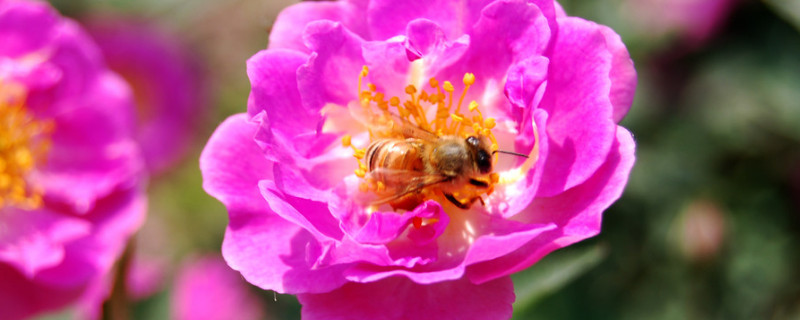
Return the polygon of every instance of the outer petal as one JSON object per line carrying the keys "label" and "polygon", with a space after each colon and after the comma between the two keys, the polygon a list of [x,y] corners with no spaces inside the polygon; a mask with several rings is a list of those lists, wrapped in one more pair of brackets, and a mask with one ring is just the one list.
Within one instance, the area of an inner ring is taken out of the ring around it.
{"label": "outer petal", "polygon": [[330,320],[361,319],[389,320],[394,319],[488,319],[509,319],[512,312],[511,304],[514,300],[513,284],[508,276],[479,285],[472,284],[466,278],[426,285],[417,284],[401,277],[393,277],[376,282],[363,284],[349,283],[334,291],[322,294],[302,294],[297,297],[303,305],[302,318],[307,320],[322,319]]}
{"label": "outer petal", "polygon": [[0,39],[3,39],[3,44],[0,48],[0,56],[6,56],[15,58],[23,54],[31,53],[41,49],[52,40],[55,35],[55,27],[58,21],[57,16],[50,7],[44,4],[20,3],[9,2],[0,9]]}
{"label": "outer petal", "polygon": [[53,310],[75,300],[83,294],[85,287],[60,287],[31,282],[29,278],[21,273],[17,269],[4,264],[0,264],[0,307],[0,318],[9,320],[26,319],[43,310]]}
{"label": "outer petal", "polygon": [[552,251],[595,235],[600,231],[602,212],[621,196],[634,162],[635,145],[631,134],[622,127],[618,127],[614,148],[604,165],[586,182],[555,197],[536,199],[524,213],[513,217],[530,223],[555,222],[560,228],[544,233],[521,248],[503,257],[471,266],[466,273],[472,281],[479,283],[516,272],[528,267]]}
{"label": "outer petal", "polygon": [[253,139],[258,128],[255,123],[248,122],[246,114],[238,114],[232,116],[222,123],[210,138],[200,157],[200,169],[203,176],[203,186],[205,191],[222,202],[231,211],[235,210],[258,211],[266,205],[258,190],[258,181],[262,179],[269,179],[272,175],[272,163],[265,158]]}
{"label": "outer petal", "polygon": [[64,244],[88,235],[91,228],[90,223],[81,219],[64,215],[45,209],[30,211],[18,210],[13,208],[9,208],[0,213],[2,220],[0,224],[0,261],[15,267],[27,277],[32,278],[41,270],[60,264],[64,257]]}
{"label": "outer petal", "polygon": [[[64,20],[55,29],[56,36],[47,49],[40,52],[46,60],[46,64],[58,69],[59,75],[58,82],[54,86],[31,91],[25,103],[29,109],[39,115],[49,118],[74,108],[84,107],[87,103],[86,98],[96,94],[91,90],[96,90],[99,82],[98,77],[107,77],[103,57],[90,37],[73,21]],[[120,107],[113,107],[128,112],[133,110]]]}
{"label": "outer petal", "polygon": [[247,212],[229,211],[230,221],[223,243],[222,252],[230,267],[241,272],[247,281],[262,288],[290,294],[316,292],[326,292],[341,286],[345,281],[340,272],[349,265],[341,265],[330,267],[316,267],[325,256],[324,247],[308,232],[268,211],[263,209],[258,212]]}
{"label": "outer petal", "polygon": [[138,147],[131,137],[132,116],[129,92],[127,86],[121,79],[110,73],[105,73],[93,86],[82,106],[60,114],[54,119],[56,130],[52,138],[53,143],[46,165],[38,171],[36,179],[45,187],[46,198],[69,204],[78,212],[85,212],[91,209],[92,204],[95,200],[108,194],[121,185],[132,182],[143,168]]}
{"label": "outer petal", "polygon": [[600,26],[602,32],[605,37],[608,48],[613,56],[612,64],[609,76],[612,82],[610,96],[611,101],[613,108],[613,120],[617,123],[622,120],[627,113],[633,102],[637,81],[637,76],[633,61],[630,57],[627,49],[621,40],[620,36],[611,29],[605,26]]}
{"label": "outer petal", "polygon": [[307,3],[303,2],[293,5],[281,11],[272,27],[270,34],[269,49],[288,49],[300,51],[306,53],[312,53],[303,42],[304,27],[312,21],[323,20],[339,21],[347,28],[364,38],[369,38],[369,34],[364,17],[366,9],[364,4],[353,1],[338,1],[332,2]]}
{"label": "outer petal", "polygon": [[121,190],[98,201],[93,210],[81,217],[92,223],[92,233],[88,236],[69,243],[65,247],[65,259],[56,267],[44,270],[37,275],[36,281],[49,283],[56,286],[73,286],[90,284],[105,281],[104,277],[111,268],[114,262],[121,254],[128,240],[144,221],[146,210],[147,201],[140,186],[134,186],[125,190]]}
{"label": "outer petal", "polygon": [[605,38],[597,24],[577,18],[559,19],[560,29],[559,36],[555,44],[550,62],[547,90],[539,107],[545,109],[549,115],[547,129],[549,140],[549,152],[544,160],[545,170],[538,193],[539,196],[551,196],[573,187],[585,181],[604,163],[614,140],[615,124],[612,118],[613,107],[609,97],[612,83],[608,76],[612,65],[612,55],[607,48]]}
{"label": "outer petal", "polygon": [[264,157],[261,150],[253,138],[259,128],[256,123],[248,122],[246,115],[240,114],[227,119],[211,137],[200,159],[200,165],[206,191],[224,203],[228,209],[230,220],[222,247],[223,255],[231,268],[240,271],[248,281],[260,287],[286,293],[311,292],[325,292],[340,286],[344,281],[337,268],[323,268],[317,271],[312,267],[322,255],[322,246],[312,235],[274,213],[260,193],[258,184],[263,178],[266,182],[272,179],[272,163]]}
{"label": "outer petal", "polygon": [[236,272],[230,269],[221,258],[214,256],[209,256],[189,263],[182,267],[175,282],[175,287],[172,297],[172,319],[182,320],[225,319],[255,320],[264,318],[264,310],[261,302],[249,289]]}

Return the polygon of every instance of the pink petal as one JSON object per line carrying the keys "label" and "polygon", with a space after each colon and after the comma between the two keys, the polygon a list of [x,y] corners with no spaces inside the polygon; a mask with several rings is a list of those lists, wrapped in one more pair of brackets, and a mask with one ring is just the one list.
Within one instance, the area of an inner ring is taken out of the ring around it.
{"label": "pink petal", "polygon": [[420,1],[385,0],[370,1],[367,18],[373,40],[384,40],[404,33],[407,24],[416,19],[422,18],[435,21],[447,32],[446,36],[451,39],[455,39],[463,34],[468,33],[474,23],[478,19],[480,12],[491,0],[476,0],[460,1],[442,0]]}
{"label": "pink petal", "polygon": [[83,294],[85,287],[81,286],[75,287],[68,287],[52,286],[31,281],[28,277],[23,274],[17,269],[4,264],[0,264],[0,307],[0,318],[10,320],[27,319],[44,310],[55,310],[78,298]]}
{"label": "pink petal", "polygon": [[37,276],[37,281],[58,286],[77,286],[102,279],[122,253],[128,240],[144,221],[147,203],[147,199],[143,194],[140,186],[136,186],[116,192],[98,201],[93,210],[81,216],[92,223],[92,233],[87,236],[68,243],[65,247],[64,261],[56,267],[44,270]]}
{"label": "pink petal", "polygon": [[426,74],[433,75],[438,74],[441,70],[446,68],[462,58],[469,48],[469,36],[463,35],[455,39],[448,39],[445,30],[434,21],[423,19],[417,19],[412,21],[408,24],[406,32],[407,36],[406,46],[408,51],[413,57],[424,58],[424,66]]}
{"label": "pink petal", "polygon": [[345,281],[340,272],[349,265],[340,265],[329,267],[317,267],[325,257],[326,245],[319,242],[308,232],[268,211],[262,209],[254,212],[229,211],[230,220],[222,246],[222,253],[230,267],[241,272],[247,281],[264,289],[285,293],[327,292],[341,286]]}
{"label": "pink petal", "polygon": [[40,3],[19,3],[9,2],[0,9],[0,39],[3,39],[3,44],[0,48],[0,56],[5,56],[15,58],[20,55],[40,50],[51,41],[55,35],[55,28],[58,22],[56,13],[48,5]]}
{"label": "pink petal", "polygon": [[160,172],[176,162],[187,152],[199,121],[203,119],[210,100],[203,84],[204,79],[197,62],[197,58],[180,39],[145,22],[123,17],[107,17],[93,20],[85,24],[100,48],[110,68],[125,78],[132,87],[137,104],[138,114],[136,130],[136,138],[139,142],[150,172]]}
{"label": "pink petal", "polygon": [[258,180],[272,178],[272,163],[263,156],[261,150],[253,139],[258,128],[256,124],[248,121],[246,114],[237,114],[224,121],[212,135],[200,157],[200,167],[203,178],[203,187],[208,193],[222,202],[230,210],[241,210],[256,211],[263,208],[266,204],[258,189]]}
{"label": "pink petal", "polygon": [[612,29],[605,26],[600,26],[602,32],[605,37],[608,48],[613,56],[612,64],[609,76],[612,82],[610,95],[613,111],[612,119],[618,123],[623,119],[632,105],[637,83],[637,76],[633,61],[628,52],[619,35],[615,33]]}
{"label": "pink petal", "polygon": [[237,273],[229,268],[222,259],[216,256],[208,256],[185,264],[178,272],[172,295],[172,318],[177,320],[192,319],[200,320],[227,319],[253,320],[264,319],[264,307],[258,296],[249,291],[249,287]]}
{"label": "pink petal", "polygon": [[298,70],[297,77],[303,102],[307,109],[318,111],[327,103],[332,103],[344,106],[358,96],[357,77],[366,63],[362,56],[362,39],[343,27],[341,23],[329,21],[317,21],[307,25],[304,35],[304,39],[310,49],[314,52],[306,64]]}
{"label": "pink petal", "polygon": [[298,3],[286,8],[280,13],[272,27],[269,40],[269,49],[289,49],[307,53],[312,53],[303,42],[304,27],[312,21],[321,20],[341,21],[344,26],[362,37],[368,37],[368,32],[366,28],[366,18],[364,20],[365,4],[360,4],[353,1],[336,1],[338,2]]}
{"label": "pink petal", "polygon": [[502,0],[491,3],[483,9],[470,34],[468,52],[458,61],[434,76],[441,81],[448,80],[460,87],[464,73],[473,73],[476,79],[465,101],[475,100],[480,103],[485,113],[495,117],[502,117],[504,112],[510,109],[506,100],[499,93],[493,101],[487,93],[496,89],[490,87],[491,82],[502,85],[511,66],[519,61],[542,55],[551,41],[551,32],[546,19],[538,7],[521,0]]}
{"label": "pink petal", "polygon": [[497,259],[470,266],[467,273],[468,277],[478,283],[491,280],[527,268],[550,252],[595,235],[600,232],[601,213],[621,196],[634,162],[635,145],[631,134],[622,127],[618,127],[614,148],[601,168],[586,182],[555,197],[549,198],[537,198],[525,212],[514,218],[531,223],[553,222],[560,227],[542,234],[518,250]]}
{"label": "pink petal", "polygon": [[538,193],[539,196],[553,196],[585,181],[604,163],[614,140],[615,123],[612,118],[612,106],[609,96],[612,84],[609,75],[613,57],[606,45],[606,40],[598,25],[578,18],[559,19],[560,29],[550,62],[547,89],[540,106],[549,113],[547,128],[549,143],[549,152],[544,160],[545,170]]}
{"label": "pink petal", "polygon": [[52,138],[52,147],[45,165],[36,174],[36,178],[45,188],[46,197],[51,200],[66,203],[80,213],[90,211],[95,200],[108,194],[122,185],[128,184],[142,172],[144,164],[141,159],[138,146],[131,137],[132,118],[129,92],[125,83],[121,79],[110,73],[105,73],[86,95],[82,106],[60,114],[54,119],[56,128]]}
{"label": "pink petal", "polygon": [[3,218],[0,224],[0,260],[16,268],[28,278],[32,278],[41,270],[55,266],[62,262],[64,255],[64,248],[65,244],[85,236],[89,235],[91,227],[90,223],[81,219],[68,216],[51,211],[46,208],[32,211],[19,210],[14,208],[7,208],[2,211]]}
{"label": "pink petal", "polygon": [[463,278],[458,280],[441,282],[428,285],[420,285],[401,277],[393,277],[376,282],[366,283],[348,283],[339,289],[324,294],[302,294],[297,296],[303,306],[302,311],[302,318],[307,320],[322,319],[330,320],[343,319],[464,319],[507,319],[511,317],[512,309],[511,304],[514,300],[513,284],[508,276],[478,286]]}

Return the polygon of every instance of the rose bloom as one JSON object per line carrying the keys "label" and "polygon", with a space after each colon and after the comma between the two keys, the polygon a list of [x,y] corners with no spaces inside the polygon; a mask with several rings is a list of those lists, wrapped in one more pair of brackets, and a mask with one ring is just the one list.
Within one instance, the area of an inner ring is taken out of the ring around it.
{"label": "rose bloom", "polygon": [[239,274],[229,268],[220,256],[209,255],[187,261],[178,272],[171,298],[172,307],[171,319],[182,320],[225,319],[252,320],[265,319],[264,308],[259,297],[249,290],[249,285],[241,278]]}
{"label": "rose bloom", "polygon": [[696,46],[703,43],[722,27],[730,13],[737,3],[737,0],[625,0],[621,7],[624,16],[636,26],[637,33],[644,37],[653,38],[657,36],[672,36],[684,41],[689,45]]}
{"label": "rose bloom", "polygon": [[[247,113],[229,117],[211,137],[200,159],[205,190],[226,205],[230,219],[222,249],[226,262],[254,285],[282,293],[297,294],[306,319],[509,319],[514,295],[510,274],[529,267],[550,252],[599,233],[602,212],[621,195],[634,161],[634,143],[630,132],[617,125],[629,109],[637,80],[633,64],[619,37],[609,28],[567,15],[554,1],[397,1],[303,2],[281,12],[271,32],[269,48],[252,56],[246,67],[252,86]],[[465,146],[464,166],[453,169],[455,176],[431,170],[438,158],[433,156],[442,140]],[[518,153],[526,157],[498,153],[494,150]],[[391,147],[367,150],[371,144]]]}
{"label": "rose bloom", "polygon": [[197,57],[189,46],[174,35],[144,20],[125,17],[104,16],[85,20],[88,31],[99,47],[110,68],[122,76],[132,87],[136,105],[136,128],[135,137],[139,141],[149,172],[153,174],[164,172],[186,155],[208,106],[208,96],[204,79]]}
{"label": "rose bloom", "polygon": [[99,52],[86,34],[72,21],[62,18],[44,2],[0,0],[0,140],[0,284],[0,319],[17,319],[60,308],[75,301],[94,306],[107,294],[112,266],[123,250],[127,240],[143,221],[146,201],[142,192],[143,164],[138,147],[132,137],[133,104],[127,84],[106,68]]}

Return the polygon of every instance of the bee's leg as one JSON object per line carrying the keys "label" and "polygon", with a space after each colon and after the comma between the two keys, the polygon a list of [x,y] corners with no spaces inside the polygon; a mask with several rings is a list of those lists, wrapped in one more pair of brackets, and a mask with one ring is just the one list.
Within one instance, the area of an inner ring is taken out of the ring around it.
{"label": "bee's leg", "polygon": [[[483,197],[478,196],[480,197],[476,197],[478,201],[479,200],[481,204],[481,205],[485,207],[485,203],[483,199],[481,198]],[[474,202],[475,200],[476,199],[471,200]]]}
{"label": "bee's leg", "polygon": [[459,208],[464,209],[469,209],[471,205],[472,204],[470,203],[475,201],[470,201],[472,202],[466,204],[461,202],[455,198],[452,194],[446,193],[444,193],[445,198]]}
{"label": "bee's leg", "polygon": [[489,186],[490,185],[486,182],[480,180],[474,179],[469,179],[469,181],[468,182],[472,185],[481,188],[488,188]]}

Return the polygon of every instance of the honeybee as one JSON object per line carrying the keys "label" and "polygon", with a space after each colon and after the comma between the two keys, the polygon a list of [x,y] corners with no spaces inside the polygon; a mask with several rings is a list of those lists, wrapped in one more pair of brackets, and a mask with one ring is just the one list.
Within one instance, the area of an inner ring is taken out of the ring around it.
{"label": "honeybee", "polygon": [[453,135],[439,136],[396,116],[391,129],[394,137],[376,139],[367,147],[364,160],[367,169],[367,179],[382,186],[378,200],[372,202],[373,205],[388,204],[395,209],[412,210],[418,205],[432,197],[442,196],[457,207],[463,209],[468,209],[477,201],[483,202],[481,195],[491,192],[491,177],[493,162],[491,144],[485,136],[473,135],[464,138]]}

